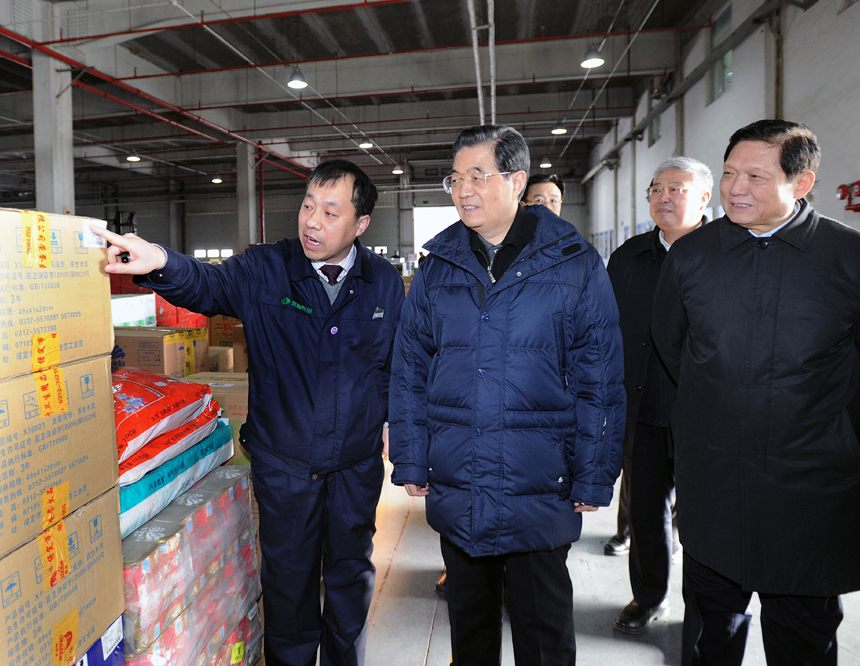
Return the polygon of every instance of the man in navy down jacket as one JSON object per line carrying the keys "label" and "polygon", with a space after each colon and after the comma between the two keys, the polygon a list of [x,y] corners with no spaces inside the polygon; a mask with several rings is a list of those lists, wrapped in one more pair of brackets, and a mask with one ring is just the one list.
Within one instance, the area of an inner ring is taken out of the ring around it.
{"label": "man in navy down jacket", "polygon": [[395,342],[390,406],[392,479],[414,496],[426,496],[427,522],[439,533],[447,572],[447,595],[454,665],[498,665],[500,652],[503,587],[509,611],[517,665],[567,666],[575,663],[572,586],[566,563],[570,544],[580,538],[581,512],[609,505],[621,463],[625,413],[622,349],[615,299],[601,258],[573,227],[543,206],[519,206],[531,163],[524,137],[510,127],[489,125],[465,129],[455,143],[453,169],[443,182],[462,218],[425,245],[430,253],[413,280]]}
{"label": "man in navy down jacket", "polygon": [[[249,414],[240,439],[250,454],[254,488],[259,502],[263,597],[266,623],[265,655],[268,666],[314,666],[319,649],[321,666],[354,666],[364,663],[364,636],[376,572],[371,560],[376,508],[383,480],[382,439],[387,412],[391,351],[404,296],[403,280],[388,262],[361,245],[357,239],[368,226],[378,192],[362,170],[350,162],[337,160],[321,163],[309,176],[299,216],[299,238],[254,246],[215,267],[129,235],[121,236],[93,228],[113,244],[108,272],[143,275],[135,281],[162,294],[170,302],[210,316],[220,314],[241,318],[247,339],[249,371]],[[325,606],[320,610],[320,568],[325,582]],[[128,263],[116,262],[121,251],[129,252]]]}

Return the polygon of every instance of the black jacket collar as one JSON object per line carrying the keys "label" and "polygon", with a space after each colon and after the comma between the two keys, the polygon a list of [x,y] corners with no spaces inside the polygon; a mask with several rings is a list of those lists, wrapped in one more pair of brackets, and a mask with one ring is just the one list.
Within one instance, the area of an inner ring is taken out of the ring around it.
{"label": "black jacket collar", "polygon": [[[801,207],[790,222],[776,233],[773,237],[786,242],[803,251],[809,246],[818,223],[818,215],[806,199],[800,200]],[[758,239],[749,230],[731,221],[727,215],[723,218],[725,222],[720,230],[722,252],[727,252],[746,241]]]}
{"label": "black jacket collar", "polygon": [[[500,246],[493,264],[493,277],[497,280],[503,275],[513,262],[534,237],[538,221],[537,217],[523,206],[519,205],[513,222]],[[488,267],[488,263],[484,244],[478,234],[470,228],[469,235],[471,249],[484,269]]]}

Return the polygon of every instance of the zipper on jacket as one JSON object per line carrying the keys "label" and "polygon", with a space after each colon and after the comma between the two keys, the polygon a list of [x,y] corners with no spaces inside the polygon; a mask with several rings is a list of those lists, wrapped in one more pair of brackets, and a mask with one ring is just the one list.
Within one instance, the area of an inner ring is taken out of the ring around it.
{"label": "zipper on jacket", "polygon": [[486,269],[492,284],[495,284],[496,280],[492,272],[492,268],[494,260],[496,255],[494,253],[492,260],[483,249],[480,249],[481,254],[487,262]]}
{"label": "zipper on jacket", "polygon": [[600,434],[599,441],[603,441],[606,431],[607,424],[608,420],[607,416],[604,416]]}

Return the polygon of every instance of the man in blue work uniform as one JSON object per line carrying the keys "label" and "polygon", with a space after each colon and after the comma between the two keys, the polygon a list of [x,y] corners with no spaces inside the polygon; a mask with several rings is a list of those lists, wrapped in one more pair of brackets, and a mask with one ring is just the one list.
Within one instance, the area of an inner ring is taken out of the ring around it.
{"label": "man in blue work uniform", "polygon": [[[299,237],[252,247],[224,261],[220,266],[205,264],[127,233],[123,236],[95,230],[112,243],[108,273],[140,275],[135,281],[162,294],[169,302],[210,316],[220,314],[242,319],[248,346],[249,380],[249,414],[240,439],[251,455],[254,486],[259,504],[265,620],[265,656],[269,666],[313,666],[319,648],[321,665],[363,665],[365,628],[376,575],[371,556],[377,504],[383,480],[383,427],[387,414],[391,349],[404,297],[403,280],[388,262],[362,246],[356,239],[366,230],[378,193],[364,172],[349,161],[337,160],[322,163],[310,174],[298,219]],[[320,566],[325,584],[325,605],[320,609]],[[121,252],[128,252],[128,263],[116,262]]]}

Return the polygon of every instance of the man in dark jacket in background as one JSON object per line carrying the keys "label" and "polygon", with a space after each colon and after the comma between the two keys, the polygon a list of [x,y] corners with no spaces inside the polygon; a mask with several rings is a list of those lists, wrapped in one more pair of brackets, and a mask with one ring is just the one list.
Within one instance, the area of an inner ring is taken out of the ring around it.
{"label": "man in dark jacket in background", "polygon": [[673,243],[706,222],[704,211],[710,200],[714,177],[705,164],[687,157],[674,157],[659,165],[647,193],[651,216],[656,226],[652,231],[631,238],[611,255],[607,268],[617,301],[624,348],[625,376],[624,382],[627,398],[627,415],[625,441],[625,474],[630,485],[629,512],[632,535],[629,568],[633,599],[615,620],[614,628],[625,633],[636,634],[645,632],[654,620],[668,615],[673,542],[672,509],[674,498],[673,450],[668,421],[675,398],[675,382],[660,361],[652,345],[651,330],[651,308],[662,264]]}
{"label": "man in dark jacket in background", "polygon": [[624,414],[621,342],[614,296],[600,256],[574,229],[544,206],[519,206],[531,162],[524,137],[510,127],[489,125],[465,129],[455,142],[453,170],[443,181],[462,218],[425,245],[430,253],[412,283],[395,343],[390,410],[392,478],[413,496],[427,496],[427,521],[440,535],[447,572],[447,595],[454,665],[498,665],[500,659],[503,592],[505,588],[517,664],[569,666],[575,663],[572,586],[566,563],[570,544],[580,538],[581,512],[609,505],[621,461]]}
{"label": "man in dark jacket in background", "polygon": [[526,184],[525,192],[522,198],[522,205],[543,205],[550,209],[554,214],[560,217],[565,187],[564,182],[560,180],[556,174],[536,174],[529,177]]}
{"label": "man in dark jacket in background", "polygon": [[[364,663],[364,635],[376,572],[371,559],[376,507],[383,480],[383,425],[386,420],[391,349],[405,293],[402,279],[388,261],[362,246],[357,239],[368,226],[378,192],[364,172],[353,163],[337,160],[321,163],[310,175],[299,215],[299,238],[252,247],[214,267],[135,237],[96,230],[114,245],[109,251],[113,262],[121,251],[129,252],[129,263],[110,263],[107,272],[146,275],[134,281],[160,293],[172,303],[209,316],[219,314],[237,317],[244,323],[249,365],[249,414],[240,439],[251,456],[253,483],[259,504],[263,594],[266,623],[265,655],[268,666],[313,666],[319,657],[321,666],[356,666]],[[325,582],[325,606],[320,610],[320,568]]]}
{"label": "man in dark jacket in background", "polygon": [[672,419],[679,528],[684,550],[684,600],[683,664],[740,666],[750,621],[747,608],[753,590],[759,594],[765,653],[770,666],[831,665],[837,664],[836,630],[843,616],[839,594],[860,589],[860,444],[860,233],[818,214],[805,199],[814,184],[820,153],[815,137],[806,126],[779,120],[760,120],[735,132],[726,151],[720,191],[725,216],[677,241],[665,262],[654,300],[652,330],[657,349],[679,386]]}

